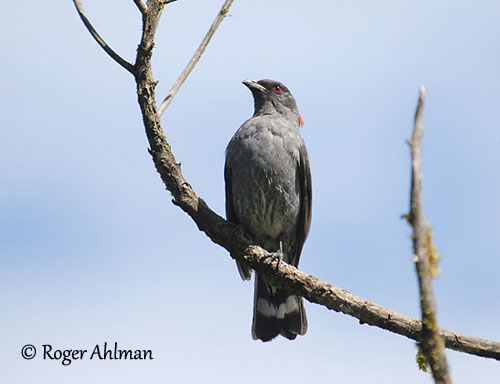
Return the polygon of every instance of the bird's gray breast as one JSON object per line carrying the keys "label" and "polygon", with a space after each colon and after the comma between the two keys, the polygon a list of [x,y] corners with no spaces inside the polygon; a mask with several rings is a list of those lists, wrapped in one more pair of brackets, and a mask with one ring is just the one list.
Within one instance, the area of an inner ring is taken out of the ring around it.
{"label": "bird's gray breast", "polygon": [[282,238],[291,236],[295,233],[298,220],[300,201],[300,187],[298,183],[297,169],[299,156],[299,146],[302,142],[298,129],[279,120],[266,119],[264,124],[258,115],[244,123],[236,133],[228,145],[226,152],[227,166],[231,168],[232,194],[235,213],[239,221],[255,238],[263,246],[270,251],[275,251],[279,246],[279,242]]}

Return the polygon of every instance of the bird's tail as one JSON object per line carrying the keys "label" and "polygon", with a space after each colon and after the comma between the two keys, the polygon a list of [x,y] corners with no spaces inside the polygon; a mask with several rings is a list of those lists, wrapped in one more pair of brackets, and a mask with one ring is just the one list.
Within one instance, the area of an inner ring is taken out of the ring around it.
{"label": "bird's tail", "polygon": [[307,330],[307,321],[302,298],[290,293],[285,290],[277,289],[272,286],[262,277],[256,273],[254,301],[254,309],[252,329],[252,335],[254,339],[259,339],[265,342],[271,340],[279,334],[291,340],[295,339],[297,335],[304,335]]}

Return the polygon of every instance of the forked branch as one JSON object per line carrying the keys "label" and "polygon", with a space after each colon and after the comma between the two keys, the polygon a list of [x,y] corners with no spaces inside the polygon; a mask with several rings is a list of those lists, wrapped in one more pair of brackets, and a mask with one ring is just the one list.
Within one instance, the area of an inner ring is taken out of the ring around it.
{"label": "forked branch", "polygon": [[[332,310],[344,313],[357,318],[360,322],[379,327],[405,336],[416,341],[420,341],[422,322],[402,315],[382,306],[356,296],[344,290],[306,274],[283,262],[277,267],[267,262],[269,254],[238,231],[236,227],[218,215],[198,196],[184,177],[161,127],[160,114],[156,107],[155,90],[156,83],[152,72],[151,59],[155,33],[164,3],[154,0],[148,0],[146,11],[143,15],[143,34],[138,48],[134,73],[137,87],[138,100],[140,107],[153,161],[165,185],[173,197],[173,202],[187,213],[201,230],[214,242],[225,248],[233,257],[272,279],[275,284],[288,289],[315,303],[320,304]],[[500,360],[500,343],[458,334],[443,330],[438,330],[447,347],[459,351]],[[226,0],[209,33],[208,42],[227,12],[233,0]],[[164,111],[183,82],[178,80],[179,84],[160,108]],[[198,56],[188,70],[186,67],[184,79],[198,60]],[[206,43],[198,55],[201,57]]]}

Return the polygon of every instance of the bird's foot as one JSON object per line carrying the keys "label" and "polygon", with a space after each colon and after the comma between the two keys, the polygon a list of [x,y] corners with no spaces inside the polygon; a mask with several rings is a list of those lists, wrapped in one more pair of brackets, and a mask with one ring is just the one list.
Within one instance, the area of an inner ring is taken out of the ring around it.
{"label": "bird's foot", "polygon": [[283,252],[282,243],[280,240],[280,247],[278,251],[270,253],[270,254],[264,257],[265,260],[270,259],[269,263],[271,264],[276,261],[277,262],[276,267],[276,269],[279,269],[280,264],[283,258]]}

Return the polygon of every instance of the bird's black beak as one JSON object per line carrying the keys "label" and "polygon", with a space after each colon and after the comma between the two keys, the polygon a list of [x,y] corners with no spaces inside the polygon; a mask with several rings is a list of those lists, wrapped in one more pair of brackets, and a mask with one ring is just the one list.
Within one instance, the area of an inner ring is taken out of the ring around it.
{"label": "bird's black beak", "polygon": [[257,91],[263,92],[266,91],[266,88],[258,83],[257,81],[253,80],[244,80],[242,83],[249,88],[252,92]]}

